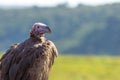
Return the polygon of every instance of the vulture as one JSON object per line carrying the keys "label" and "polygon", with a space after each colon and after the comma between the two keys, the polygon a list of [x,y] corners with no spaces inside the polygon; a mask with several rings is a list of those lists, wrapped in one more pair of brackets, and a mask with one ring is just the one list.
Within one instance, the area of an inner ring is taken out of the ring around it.
{"label": "vulture", "polygon": [[54,62],[54,59],[57,57],[58,53],[57,49],[53,42],[45,38],[45,33],[51,33],[50,27],[43,23],[37,22],[36,24],[35,22],[30,30],[30,37],[26,40],[20,43],[14,44],[7,50],[0,60],[0,80],[48,80],[49,74],[49,73]]}

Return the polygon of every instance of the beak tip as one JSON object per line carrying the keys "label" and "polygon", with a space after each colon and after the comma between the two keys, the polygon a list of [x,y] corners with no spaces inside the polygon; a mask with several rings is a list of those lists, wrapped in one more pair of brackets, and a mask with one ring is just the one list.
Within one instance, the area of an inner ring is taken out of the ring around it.
{"label": "beak tip", "polygon": [[47,33],[51,34],[51,29],[49,27],[45,27],[47,28]]}

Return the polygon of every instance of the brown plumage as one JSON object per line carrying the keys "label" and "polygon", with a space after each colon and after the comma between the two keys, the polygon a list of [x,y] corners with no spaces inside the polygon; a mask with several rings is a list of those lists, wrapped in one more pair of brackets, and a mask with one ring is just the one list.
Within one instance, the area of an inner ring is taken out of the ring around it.
{"label": "brown plumage", "polygon": [[[48,80],[49,72],[54,62],[54,59],[58,54],[57,50],[54,44],[54,43],[49,40],[46,40],[44,36],[43,35],[45,32],[38,31],[41,33],[36,36],[36,34],[35,36],[33,32],[32,33],[33,28],[30,33],[30,38],[19,44],[15,44],[8,50],[6,52],[2,57],[1,60],[0,70],[1,76],[0,74],[1,79],[0,80]],[[39,26],[41,26],[40,23]],[[43,28],[43,25],[42,26]],[[50,30],[49,31],[50,33]]]}

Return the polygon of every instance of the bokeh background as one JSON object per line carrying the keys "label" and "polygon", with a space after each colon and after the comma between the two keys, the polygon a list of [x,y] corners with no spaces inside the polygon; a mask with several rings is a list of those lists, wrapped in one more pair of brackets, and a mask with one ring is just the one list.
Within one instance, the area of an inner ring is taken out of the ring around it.
{"label": "bokeh background", "polygon": [[54,42],[59,51],[59,55],[55,62],[50,74],[50,79],[48,80],[120,80],[120,36],[120,0],[67,0],[0,0],[0,50],[1,56],[12,44],[21,42],[28,38],[29,38],[29,31],[32,26],[35,22],[42,22],[48,25],[52,30],[52,34],[48,35],[47,33],[46,36],[47,38]]}

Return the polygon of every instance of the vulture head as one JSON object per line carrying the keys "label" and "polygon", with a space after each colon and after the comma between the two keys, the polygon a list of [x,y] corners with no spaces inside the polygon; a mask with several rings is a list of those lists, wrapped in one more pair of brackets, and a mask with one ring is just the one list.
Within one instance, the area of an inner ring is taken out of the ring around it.
{"label": "vulture head", "polygon": [[46,24],[42,23],[34,23],[34,25],[33,25],[31,30],[30,31],[30,37],[38,38],[43,37],[45,33],[49,33],[50,35],[51,31],[50,29]]}

